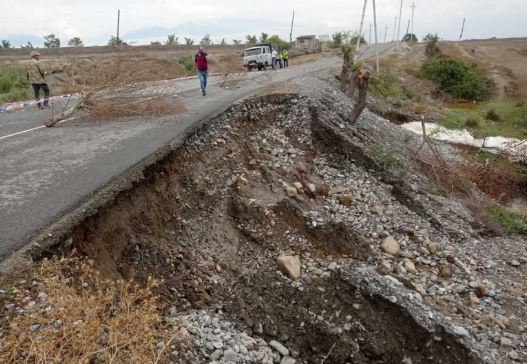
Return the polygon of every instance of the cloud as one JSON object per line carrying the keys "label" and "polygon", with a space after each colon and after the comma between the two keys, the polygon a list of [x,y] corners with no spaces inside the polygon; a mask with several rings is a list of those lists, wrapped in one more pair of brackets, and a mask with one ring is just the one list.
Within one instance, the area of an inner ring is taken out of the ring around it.
{"label": "cloud", "polygon": [[[30,34],[40,37],[53,32],[62,39],[63,43],[73,36],[79,36],[88,44],[105,44],[111,35],[115,35],[117,9],[121,9],[121,35],[131,38],[124,40],[145,43],[151,40],[164,40],[169,33],[175,33],[181,37],[188,36],[198,39],[208,32],[214,39],[244,39],[246,34],[258,34],[262,31],[288,39],[292,11],[296,10],[295,34],[329,34],[341,30],[358,30],[363,0],[270,0],[263,2],[252,2],[244,0],[202,0],[195,2],[176,0],[94,0],[90,1],[40,0],[24,0],[23,6],[19,0],[1,0],[0,5],[0,38],[12,34]],[[492,0],[468,0],[446,1],[414,0],[416,5],[414,30],[420,38],[430,32],[439,34],[442,38],[453,39],[458,38],[463,18],[467,17],[466,38],[476,38],[526,36],[525,20],[527,16],[527,7],[524,0],[503,0],[498,5]],[[393,35],[394,18],[398,13],[400,0],[377,0],[379,33],[383,34],[387,26],[389,40]],[[411,15],[410,0],[403,0],[403,14],[401,22],[401,33],[405,33],[408,20]],[[371,4],[369,0],[364,29],[368,31],[373,19]]]}

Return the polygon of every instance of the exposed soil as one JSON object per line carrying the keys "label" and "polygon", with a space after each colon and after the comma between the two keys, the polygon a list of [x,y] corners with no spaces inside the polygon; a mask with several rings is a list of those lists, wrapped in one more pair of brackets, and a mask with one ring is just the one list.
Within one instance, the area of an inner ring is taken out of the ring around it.
{"label": "exposed soil", "polygon": [[[235,105],[192,135],[182,146],[145,171],[143,179],[80,223],[52,254],[74,250],[91,258],[105,277],[131,279],[144,284],[149,276],[164,280],[157,290],[166,316],[182,320],[190,325],[171,355],[171,362],[392,363],[495,363],[526,359],[526,240],[518,236],[484,237],[486,229],[471,215],[469,206],[454,198],[444,198],[425,193],[426,178],[415,171],[406,158],[421,140],[366,110],[357,125],[346,122],[354,103],[331,84],[335,79],[330,71],[288,86],[298,89],[295,93],[264,96]],[[299,279],[278,270],[277,256],[299,257]],[[397,166],[405,170],[404,178],[384,162],[393,153],[398,152]]]}

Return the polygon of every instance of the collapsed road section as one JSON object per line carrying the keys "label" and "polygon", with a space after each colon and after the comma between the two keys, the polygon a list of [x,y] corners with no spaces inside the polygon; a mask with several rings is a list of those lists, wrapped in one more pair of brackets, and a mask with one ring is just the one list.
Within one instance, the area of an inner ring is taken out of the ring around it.
{"label": "collapsed road section", "polygon": [[[132,280],[146,285],[150,276],[162,281],[155,289],[160,298],[160,310],[166,319],[177,320],[185,327],[171,344],[167,362],[356,363],[475,363],[504,361],[512,346],[522,347],[521,327],[507,316],[523,321],[522,302],[487,305],[483,299],[477,307],[466,308],[466,302],[480,286],[467,282],[482,282],[512,296],[515,276],[506,277],[512,288],[498,286],[504,277],[481,269],[472,269],[471,242],[480,227],[456,201],[433,198],[417,188],[421,176],[409,169],[404,175],[394,175],[385,168],[389,156],[377,144],[419,144],[418,138],[367,111],[357,125],[346,122],[354,103],[321,78],[312,78],[318,97],[303,93],[280,94],[257,97],[233,106],[190,135],[183,144],[144,170],[142,178],[82,218],[62,235],[56,245],[33,249],[34,259],[73,252],[90,258],[104,278]],[[510,340],[510,346],[496,346],[496,337]],[[501,242],[488,240],[489,246]]]}

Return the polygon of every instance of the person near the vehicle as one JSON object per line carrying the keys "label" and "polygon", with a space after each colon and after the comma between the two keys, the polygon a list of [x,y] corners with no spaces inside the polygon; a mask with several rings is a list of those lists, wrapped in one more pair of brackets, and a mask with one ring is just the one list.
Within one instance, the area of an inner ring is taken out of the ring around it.
{"label": "person near the vehicle", "polygon": [[208,73],[208,56],[204,49],[205,48],[201,45],[198,46],[198,51],[195,56],[195,66],[197,70],[200,81],[200,86],[203,96],[206,96],[206,92]]}
{"label": "person near the vehicle", "polygon": [[[37,101],[37,105],[39,108],[48,107],[49,105],[49,99],[50,91],[45,77],[47,75],[40,62],[40,53],[33,51],[30,54],[32,61],[27,64],[27,80],[32,86],[34,93],[35,100]],[[40,100],[40,89],[42,89],[44,93],[44,99],[43,106]]]}
{"label": "person near the vehicle", "polygon": [[272,69],[276,69],[277,55],[278,53],[276,49],[274,48],[273,47],[272,54]]}
{"label": "person near the vehicle", "polygon": [[277,63],[279,68],[283,68],[282,55],[282,51],[279,51],[277,54]]}
{"label": "person near the vehicle", "polygon": [[284,66],[284,67],[288,67],[288,50],[284,49],[282,52],[282,59]]}

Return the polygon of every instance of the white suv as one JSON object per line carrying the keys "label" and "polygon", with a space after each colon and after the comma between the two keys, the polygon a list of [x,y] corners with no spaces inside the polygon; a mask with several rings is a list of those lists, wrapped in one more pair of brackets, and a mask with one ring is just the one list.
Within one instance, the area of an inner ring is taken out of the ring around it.
{"label": "white suv", "polygon": [[259,70],[266,69],[267,67],[272,66],[272,44],[261,44],[247,49],[243,52],[244,60],[244,65],[249,72],[252,68],[256,68]]}

